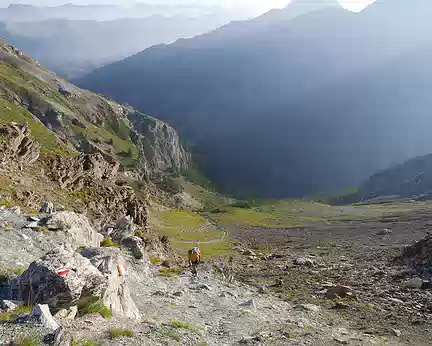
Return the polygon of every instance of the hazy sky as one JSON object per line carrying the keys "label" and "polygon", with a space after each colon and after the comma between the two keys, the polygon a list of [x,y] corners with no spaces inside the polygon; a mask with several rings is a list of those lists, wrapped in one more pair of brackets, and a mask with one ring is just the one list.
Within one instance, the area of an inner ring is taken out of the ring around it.
{"label": "hazy sky", "polygon": [[[291,1],[287,0],[141,0],[141,2],[152,3],[174,4],[183,3],[194,3],[192,2],[207,4],[222,4],[230,6],[247,6],[263,12],[275,7],[283,7]],[[68,1],[60,0],[0,0],[0,6],[5,7],[12,3],[23,3],[37,5],[57,5],[66,3],[87,4],[91,3],[94,4],[130,4],[139,0],[66,0]],[[337,0],[345,7],[354,11],[359,11],[375,0]],[[303,0],[306,1],[327,1],[325,0]]]}

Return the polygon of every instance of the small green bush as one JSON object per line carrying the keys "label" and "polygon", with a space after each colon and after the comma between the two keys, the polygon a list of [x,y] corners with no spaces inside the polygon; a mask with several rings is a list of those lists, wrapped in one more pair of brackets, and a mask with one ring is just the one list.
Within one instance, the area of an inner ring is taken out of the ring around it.
{"label": "small green bush", "polygon": [[101,244],[101,247],[114,247],[119,248],[119,244],[118,243],[113,241],[110,239],[104,239]]}
{"label": "small green bush", "polygon": [[104,318],[111,318],[113,315],[112,311],[107,307],[104,304],[101,300],[94,300],[90,301],[85,305],[79,308],[79,312],[80,316],[91,314],[98,314],[102,316]]}
{"label": "small green bush", "polygon": [[125,329],[113,328],[112,328],[109,333],[110,335],[110,339],[114,339],[122,337],[132,337],[134,336],[134,332],[130,330]]}

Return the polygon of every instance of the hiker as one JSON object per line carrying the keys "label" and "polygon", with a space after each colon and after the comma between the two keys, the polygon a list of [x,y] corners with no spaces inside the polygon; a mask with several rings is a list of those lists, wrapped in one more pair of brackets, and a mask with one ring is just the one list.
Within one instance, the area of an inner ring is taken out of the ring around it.
{"label": "hiker", "polygon": [[197,267],[200,262],[201,258],[200,257],[200,249],[197,247],[194,248],[189,250],[188,253],[188,261],[189,267],[191,267],[192,274],[195,276],[197,275]]}

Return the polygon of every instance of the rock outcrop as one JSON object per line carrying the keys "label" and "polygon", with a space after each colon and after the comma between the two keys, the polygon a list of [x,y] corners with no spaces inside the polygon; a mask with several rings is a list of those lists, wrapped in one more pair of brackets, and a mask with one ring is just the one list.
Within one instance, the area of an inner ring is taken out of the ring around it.
{"label": "rock outcrop", "polygon": [[115,161],[109,162],[100,154],[81,154],[80,156],[73,158],[66,158],[57,156],[46,159],[49,164],[50,175],[52,179],[58,182],[62,188],[71,189],[81,189],[91,184],[95,180],[109,181],[111,182],[115,180],[120,167],[120,163]]}
{"label": "rock outcrop", "polygon": [[67,239],[68,243],[75,247],[82,246],[91,247],[95,247],[99,246],[103,239],[103,236],[95,231],[90,224],[88,220],[84,215],[76,214],[77,213],[62,211],[64,212],[58,212],[51,215],[45,220],[45,225],[48,229],[53,231],[64,232]]}
{"label": "rock outcrop", "polygon": [[40,152],[40,145],[31,139],[30,135],[30,131],[27,125],[22,125],[12,124],[0,129],[0,163],[4,164],[13,162],[17,162],[20,166],[34,163],[39,158]]}
{"label": "rock outcrop", "polygon": [[93,300],[100,300],[112,311],[114,315],[136,319],[140,318],[140,313],[130,295],[125,273],[120,273],[119,267],[125,268],[125,261],[121,254],[120,250],[113,248],[92,248],[84,250],[81,254],[70,248],[59,247],[32,263],[17,282],[20,298],[29,305],[40,304],[47,304],[54,313],[64,309],[68,310],[76,306],[84,306]]}
{"label": "rock outcrop", "polygon": [[432,234],[427,234],[425,237],[413,243],[412,245],[405,247],[401,255],[398,260],[402,262],[406,265],[414,269],[428,279],[432,277]]}
{"label": "rock outcrop", "polygon": [[122,316],[137,319],[141,317],[139,311],[131,297],[127,283],[127,277],[119,275],[118,265],[124,265],[125,261],[118,249],[112,248],[93,248],[82,251],[82,255],[90,260],[93,266],[97,268],[103,275],[106,279],[107,287],[102,297],[102,300],[106,306],[110,308],[114,315]]}
{"label": "rock outcrop", "polygon": [[143,227],[147,226],[147,201],[142,197],[137,196],[132,188],[128,185],[116,184],[119,177],[120,163],[116,161],[107,161],[105,157],[100,154],[83,154],[74,158],[66,158],[58,156],[46,158],[46,165],[49,169],[49,175],[51,179],[59,183],[60,187],[68,190],[72,192],[79,191],[84,195],[82,199],[86,206],[88,214],[94,219],[99,221],[103,224],[112,222],[128,214],[136,224]]}
{"label": "rock outcrop", "polygon": [[191,157],[182,146],[178,133],[171,127],[165,123],[159,120],[142,114],[137,112],[132,112],[127,116],[134,126],[137,133],[133,139],[142,154],[140,164],[142,169],[147,177],[152,177],[168,170],[174,170],[179,171],[183,169],[187,169],[191,164]]}
{"label": "rock outcrop", "polygon": [[63,308],[67,309],[75,305],[82,305],[92,299],[98,299],[103,296],[108,286],[107,280],[102,273],[80,254],[71,249],[67,249],[59,247],[46,254],[41,258],[31,263],[29,267],[22,276],[19,281],[19,289],[22,300],[30,305],[41,304],[47,304],[54,312]]}

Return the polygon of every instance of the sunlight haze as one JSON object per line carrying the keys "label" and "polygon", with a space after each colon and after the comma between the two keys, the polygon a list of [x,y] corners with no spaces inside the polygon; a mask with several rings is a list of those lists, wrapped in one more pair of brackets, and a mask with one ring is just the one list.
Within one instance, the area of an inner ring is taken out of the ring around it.
{"label": "sunlight haze", "polygon": [[[11,4],[18,3],[45,6],[53,6],[68,3],[72,3],[81,5],[90,4],[132,5],[135,2],[140,2],[156,4],[170,4],[168,5],[181,4],[196,3],[212,5],[223,5],[229,7],[251,7],[258,12],[262,13],[274,8],[281,8],[287,5],[290,2],[286,0],[221,0],[218,1],[214,0],[187,1],[189,0],[152,0],[144,1],[122,0],[71,0],[67,1],[55,0],[18,0],[14,1],[8,0],[0,0],[0,6],[5,7]],[[370,3],[374,2],[374,0],[340,0],[339,2],[346,8],[353,11],[359,11],[365,8]]]}

